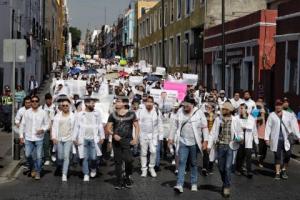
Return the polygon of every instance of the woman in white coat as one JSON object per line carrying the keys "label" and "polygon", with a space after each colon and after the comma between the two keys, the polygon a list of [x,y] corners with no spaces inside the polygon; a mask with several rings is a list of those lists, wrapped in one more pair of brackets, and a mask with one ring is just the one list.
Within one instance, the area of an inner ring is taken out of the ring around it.
{"label": "woman in white coat", "polygon": [[[288,112],[283,110],[282,101],[277,99],[275,106],[275,111],[270,114],[268,119],[266,123],[265,136],[265,140],[271,151],[274,152],[276,172],[275,179],[278,180],[281,178],[286,179],[288,178],[287,173],[287,169],[288,165],[291,155],[290,149],[291,145],[288,139],[288,135],[292,133],[296,134],[300,141],[299,127],[293,122],[291,114]],[[282,157],[283,153],[283,166],[281,162]]]}
{"label": "woman in white coat", "polygon": [[253,174],[252,175],[251,161],[253,142],[257,145],[258,145],[258,134],[257,130],[256,121],[254,117],[248,114],[247,110],[248,108],[246,104],[242,103],[239,108],[239,115],[236,116],[240,123],[243,131],[244,136],[244,141],[240,146],[238,150],[237,155],[236,166],[237,174],[240,175],[242,174],[242,168],[245,160],[246,162],[246,166],[247,172],[246,176],[249,178],[252,178]]}
{"label": "woman in white coat", "polygon": [[59,172],[59,174],[62,168],[62,181],[67,181],[67,177],[70,159],[70,155],[72,147],[73,142],[72,141],[72,137],[74,125],[74,115],[70,110],[70,100],[66,99],[62,100],[61,101],[62,112],[57,113],[54,118],[53,120],[52,133],[52,140],[55,145],[57,145],[57,154],[58,158],[57,167],[57,172]]}
{"label": "woman in white coat", "polygon": [[[78,117],[75,123],[74,130],[73,140],[78,147],[79,158],[83,160],[83,165],[84,181],[89,181],[90,175],[92,178],[96,176],[96,161],[97,157],[102,155],[101,151],[98,145],[103,143],[105,136],[101,117],[100,113],[94,110],[95,104],[96,99],[88,97],[85,100],[85,111],[79,113]],[[89,161],[91,161],[91,166],[89,166]],[[91,172],[89,175],[90,169],[91,167]]]}

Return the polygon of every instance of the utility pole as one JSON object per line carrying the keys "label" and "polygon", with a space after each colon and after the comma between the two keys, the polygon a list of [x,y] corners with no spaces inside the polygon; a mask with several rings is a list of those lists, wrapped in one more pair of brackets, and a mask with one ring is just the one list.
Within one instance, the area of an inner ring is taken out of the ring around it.
{"label": "utility pole", "polygon": [[222,89],[225,89],[225,79],[226,75],[225,77],[226,69],[225,71],[226,66],[226,62],[225,55],[226,57],[225,50],[226,52],[225,44],[226,46],[225,39],[225,0],[222,0]]}
{"label": "utility pole", "polygon": [[168,73],[168,72],[165,62],[165,42],[164,44],[165,36],[165,22],[164,24],[165,20],[165,9],[164,11],[165,6],[164,3],[165,5],[165,0],[162,0],[161,3],[162,3],[161,8],[162,6],[162,18],[161,16],[162,24],[162,67],[166,68],[166,72]]}

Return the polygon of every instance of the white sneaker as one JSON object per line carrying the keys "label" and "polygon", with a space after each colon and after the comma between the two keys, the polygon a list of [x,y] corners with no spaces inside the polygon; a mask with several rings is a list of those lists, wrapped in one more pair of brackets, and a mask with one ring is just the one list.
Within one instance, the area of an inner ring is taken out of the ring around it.
{"label": "white sneaker", "polygon": [[149,171],[152,177],[155,177],[153,178],[157,177],[157,175],[154,169],[155,168],[150,168]]}
{"label": "white sneaker", "polygon": [[63,174],[62,177],[62,181],[65,182],[67,181],[67,176]]}
{"label": "white sneaker", "polygon": [[193,184],[191,188],[191,191],[195,192],[198,191],[198,188],[196,184]]}
{"label": "white sneaker", "polygon": [[141,178],[142,177],[147,177],[147,170],[142,170]]}
{"label": "white sneaker", "polygon": [[84,180],[82,181],[87,182],[89,182],[90,178],[90,176],[88,175],[84,175]]}
{"label": "white sneaker", "polygon": [[178,170],[176,169],[174,173],[177,174],[178,174]]}
{"label": "white sneaker", "polygon": [[57,156],[53,155],[52,154],[51,159],[54,163],[56,161],[56,157]]}
{"label": "white sneaker", "polygon": [[175,160],[173,160],[172,163],[173,166],[177,165],[176,164]]}
{"label": "white sneaker", "polygon": [[47,166],[51,165],[50,164],[50,161],[48,160],[46,161],[45,161],[44,165]]}
{"label": "white sneaker", "polygon": [[183,187],[178,185],[174,187],[174,191],[179,193],[183,193]]}
{"label": "white sneaker", "polygon": [[91,178],[95,178],[97,174],[96,170],[92,170],[90,174],[90,176]]}

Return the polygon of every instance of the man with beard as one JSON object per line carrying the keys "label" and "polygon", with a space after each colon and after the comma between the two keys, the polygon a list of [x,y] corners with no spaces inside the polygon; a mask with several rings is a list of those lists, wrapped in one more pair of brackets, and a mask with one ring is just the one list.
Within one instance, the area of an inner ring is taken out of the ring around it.
{"label": "man with beard", "polygon": [[[91,176],[93,179],[96,175],[96,166],[97,156],[101,156],[102,153],[98,145],[103,143],[105,136],[103,127],[101,114],[95,110],[95,103],[96,99],[89,96],[86,96],[84,101],[85,105],[85,111],[78,113],[77,119],[74,126],[74,132],[73,139],[74,143],[78,146],[79,155],[80,159],[83,159],[83,166],[84,182],[88,182]],[[89,172],[91,168],[91,173]],[[91,163],[91,165],[88,164]]]}
{"label": "man with beard", "polygon": [[251,98],[250,92],[249,91],[245,91],[244,94],[244,102],[246,105],[248,109],[247,110],[248,113],[251,114],[253,109],[257,108],[256,107],[256,104]]}
{"label": "man with beard", "polygon": [[141,176],[146,178],[148,171],[147,161],[148,149],[149,149],[150,154],[149,167],[149,171],[152,177],[156,177],[157,175],[154,169],[156,161],[157,147],[159,138],[159,134],[162,134],[163,129],[162,124],[162,116],[160,112],[157,107],[156,109],[154,106],[154,100],[152,96],[148,96],[146,101],[145,103],[145,107],[137,112],[137,118],[138,118],[141,130],[140,136],[141,152],[141,158],[142,172]]}
{"label": "man with beard", "polygon": [[[132,154],[130,148],[131,145],[136,145],[138,140],[140,129],[136,115],[133,111],[128,110],[128,106],[129,100],[125,97],[119,96],[116,101],[115,109],[117,109],[112,113],[111,113],[108,119],[107,127],[107,131],[113,138],[112,142],[114,154],[115,164],[115,171],[117,178],[117,182],[114,188],[118,190],[125,188],[124,187],[128,188],[132,188],[132,182],[131,178],[133,167],[133,159]],[[122,177],[122,165],[125,161],[125,177]],[[135,128],[135,132],[133,134],[133,127]]]}
{"label": "man with beard", "polygon": [[[183,189],[185,173],[188,157],[190,155],[191,173],[191,191],[198,191],[198,176],[197,159],[197,155],[198,147],[200,151],[207,149],[208,135],[207,120],[203,112],[199,109],[195,107],[196,103],[195,99],[191,98],[190,96],[186,96],[183,104],[183,108],[179,110],[175,118],[171,133],[169,137],[169,146],[174,143],[175,136],[177,136],[177,148],[179,159],[179,169],[177,179],[177,184],[174,188],[175,191],[179,193],[183,193]],[[202,138],[204,138],[204,142],[202,144]]]}

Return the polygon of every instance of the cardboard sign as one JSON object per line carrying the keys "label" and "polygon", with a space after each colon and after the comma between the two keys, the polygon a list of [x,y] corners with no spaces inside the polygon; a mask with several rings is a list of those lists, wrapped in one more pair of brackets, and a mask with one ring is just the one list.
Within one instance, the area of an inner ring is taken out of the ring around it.
{"label": "cardboard sign", "polygon": [[150,91],[150,95],[154,98],[154,102],[159,102],[161,95],[162,92],[166,92],[167,94],[167,101],[173,104],[176,102],[177,102],[178,94],[178,92],[174,90],[167,90],[155,89],[151,89]]}
{"label": "cardboard sign", "polygon": [[141,76],[130,76],[129,79],[129,85],[131,86],[135,86],[143,83],[143,77]]}
{"label": "cardboard sign", "polygon": [[164,84],[164,89],[167,90],[174,90],[178,92],[178,99],[179,101],[183,101],[184,97],[185,99],[187,88],[187,84],[183,83],[172,82],[170,81],[165,81]]}

